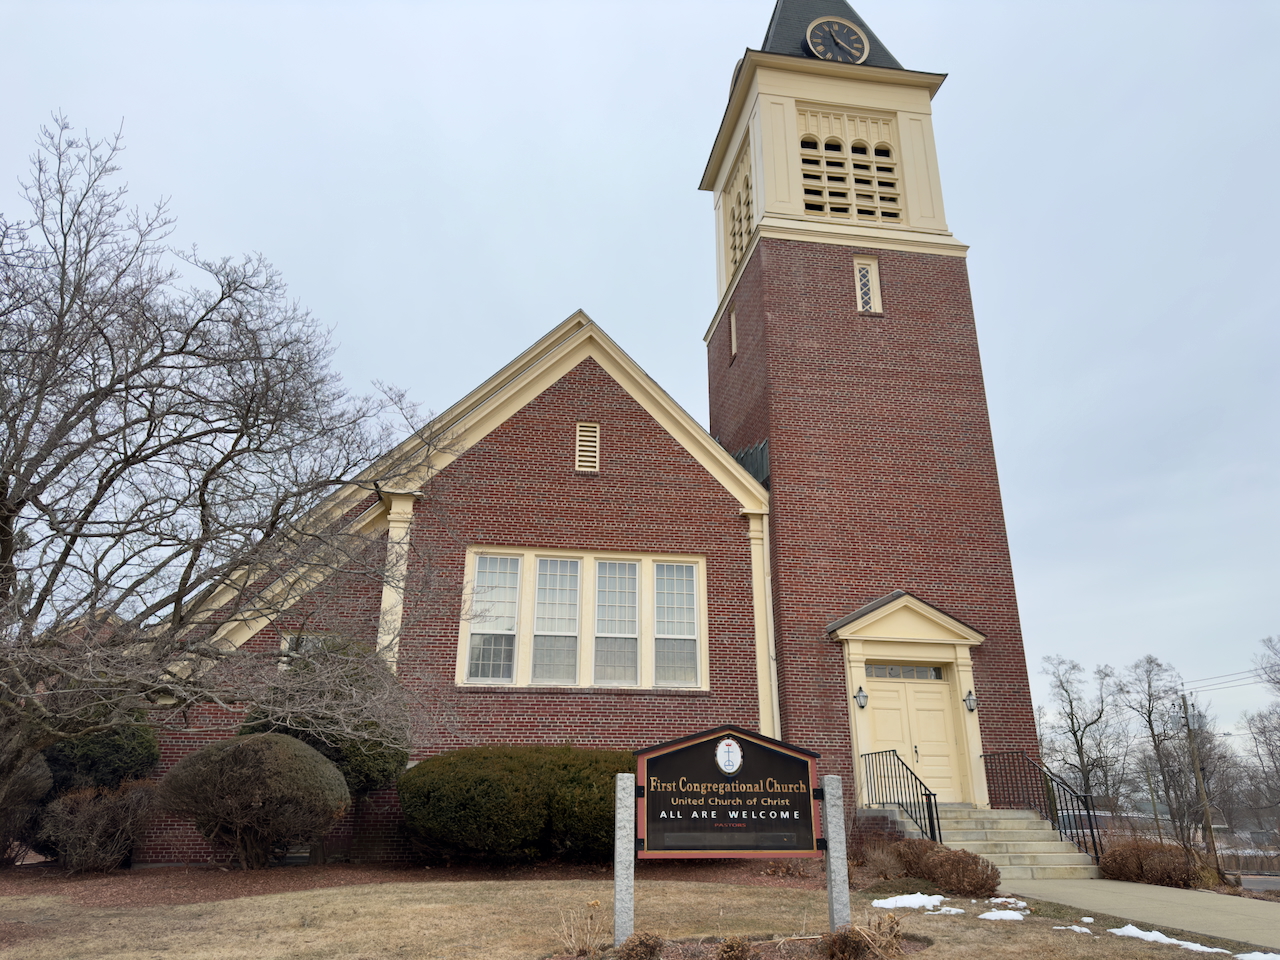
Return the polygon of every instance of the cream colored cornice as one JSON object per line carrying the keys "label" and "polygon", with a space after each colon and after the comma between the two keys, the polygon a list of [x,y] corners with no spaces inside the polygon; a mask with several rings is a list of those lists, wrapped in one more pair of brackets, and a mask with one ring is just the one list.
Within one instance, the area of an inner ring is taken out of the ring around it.
{"label": "cream colored cornice", "polygon": [[832,62],[810,58],[766,53],[748,49],[736,72],[728,103],[699,187],[703,190],[714,190],[716,174],[724,163],[738,119],[747,103],[756,71],[764,66],[800,74],[850,80],[857,80],[923,88],[927,89],[931,99],[945,80],[946,75]]}
{"label": "cream colored cornice", "polygon": [[[864,641],[886,640],[931,643],[944,642],[965,646],[980,645],[985,639],[985,635],[919,598],[905,592],[889,602],[874,606],[863,615],[844,619],[827,626],[828,639],[847,641],[853,640]],[[925,624],[934,629],[923,631],[914,629],[909,632],[878,630],[872,632],[875,625],[895,621],[904,622],[892,616],[902,610],[910,611],[914,616],[914,624]]]}
{"label": "cream colored cornice", "polygon": [[849,246],[872,250],[879,249],[962,257],[967,257],[968,246],[957,240],[948,232],[876,227],[867,225],[855,225],[767,216],[758,223],[720,300],[712,320],[703,337],[705,343],[709,343],[736,291],[736,287],[760,240],[766,238]]}

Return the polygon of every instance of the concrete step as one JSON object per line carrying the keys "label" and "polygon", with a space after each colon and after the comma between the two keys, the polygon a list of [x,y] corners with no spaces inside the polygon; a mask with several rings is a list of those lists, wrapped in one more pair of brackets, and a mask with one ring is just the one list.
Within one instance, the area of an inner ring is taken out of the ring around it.
{"label": "concrete step", "polygon": [[1046,832],[1054,836],[1058,835],[1056,829],[1046,821],[1038,820],[996,820],[981,818],[941,821],[940,827],[948,837],[958,832],[967,832],[978,831],[996,833]]}
{"label": "concrete step", "polygon": [[1040,816],[1035,810],[978,809],[972,806],[950,805],[940,805],[938,809],[940,819],[944,821],[979,817],[987,819],[1018,820],[1041,820]]}
{"label": "concrete step", "polygon": [[1099,879],[1101,874],[1095,865],[1081,866],[1054,865],[1050,866],[1010,866],[999,866],[1002,881],[1025,879]]}
{"label": "concrete step", "polygon": [[[1053,855],[1079,852],[1073,844],[1056,841],[1041,841],[1008,843],[996,841],[970,841],[962,843],[951,840],[946,845],[967,850],[991,859],[998,855],[1023,854]],[[1089,859],[1086,854],[1078,854]]]}
{"label": "concrete step", "polygon": [[1046,823],[1043,829],[1028,829],[1024,830],[1004,829],[948,829],[944,835],[948,843],[963,845],[968,842],[986,841],[999,842],[1058,842],[1060,836]]}

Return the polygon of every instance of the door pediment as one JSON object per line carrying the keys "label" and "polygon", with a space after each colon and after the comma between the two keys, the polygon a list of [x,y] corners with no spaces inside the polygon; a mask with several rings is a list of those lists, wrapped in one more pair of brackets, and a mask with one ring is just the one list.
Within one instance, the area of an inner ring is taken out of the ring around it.
{"label": "door pediment", "polygon": [[[898,590],[829,625],[826,632],[832,640],[861,642],[867,644],[889,643],[896,645],[904,643],[934,645],[949,648],[959,645],[969,647],[982,643],[986,636],[930,604],[902,590]],[[927,656],[935,651],[916,650],[917,655]]]}

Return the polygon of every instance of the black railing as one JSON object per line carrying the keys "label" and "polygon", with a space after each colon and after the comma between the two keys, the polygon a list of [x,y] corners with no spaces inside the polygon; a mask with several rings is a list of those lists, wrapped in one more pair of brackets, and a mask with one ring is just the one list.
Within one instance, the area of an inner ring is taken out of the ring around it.
{"label": "black railing", "polygon": [[940,822],[936,796],[899,756],[895,749],[862,755],[867,793],[864,803],[897,806],[917,827],[923,836],[941,843]]}
{"label": "black railing", "polygon": [[993,807],[1007,809],[1033,809],[1051,822],[1061,835],[1097,861],[1103,852],[1101,837],[1092,796],[1079,793],[1066,782],[1022,751],[1005,751],[983,755],[989,793]]}

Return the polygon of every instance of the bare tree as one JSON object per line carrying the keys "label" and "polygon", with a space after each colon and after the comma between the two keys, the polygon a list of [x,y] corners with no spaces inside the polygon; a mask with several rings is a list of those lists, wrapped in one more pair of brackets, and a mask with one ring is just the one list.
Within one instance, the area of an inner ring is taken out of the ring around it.
{"label": "bare tree", "polygon": [[1167,807],[1177,838],[1186,845],[1190,843],[1188,813],[1185,804],[1177,802],[1183,797],[1178,751],[1182,741],[1180,711],[1178,704],[1181,682],[1178,672],[1152,655],[1146,655],[1126,668],[1121,676],[1120,702],[1133,716],[1138,728],[1138,735],[1144,768],[1156,771],[1155,786],[1159,798]]}
{"label": "bare tree", "polygon": [[1248,752],[1244,762],[1247,771],[1244,800],[1256,824],[1280,837],[1280,700],[1274,701],[1262,710],[1243,715],[1248,735],[1246,748]]}
{"label": "bare tree", "polygon": [[1047,762],[1067,772],[1083,793],[1114,797],[1117,785],[1125,777],[1129,738],[1116,700],[1119,692],[1115,671],[1108,665],[1097,666],[1090,677],[1078,662],[1059,656],[1045,656],[1041,672],[1051,679],[1052,710],[1045,716],[1043,749]]}
{"label": "bare tree", "polygon": [[1272,688],[1276,693],[1280,695],[1280,636],[1262,638],[1261,642],[1264,648],[1264,653],[1258,656],[1255,662],[1260,675]]}
{"label": "bare tree", "polygon": [[[165,245],[173,223],[163,203],[145,211],[127,206],[125,187],[112,185],[121,149],[119,134],[101,141],[77,137],[63,118],[42,131],[23,194],[33,213],[28,221],[0,219],[0,551],[0,804],[11,775],[39,751],[64,738],[122,723],[172,721],[191,704],[281,704],[308,711],[313,729],[366,730],[370,714],[404,718],[399,688],[368,645],[346,645],[332,685],[316,673],[276,669],[281,653],[230,642],[228,624],[263,622],[306,599],[314,606],[318,586],[335,573],[379,578],[385,548],[379,532],[362,527],[359,519],[388,477],[371,475],[371,464],[389,448],[387,401],[350,396],[330,367],[328,335],[287,296],[283,280],[263,258],[211,259]],[[352,671],[352,658],[367,660],[365,671]],[[295,680],[311,689],[287,692]]]}

